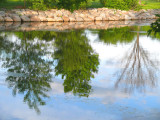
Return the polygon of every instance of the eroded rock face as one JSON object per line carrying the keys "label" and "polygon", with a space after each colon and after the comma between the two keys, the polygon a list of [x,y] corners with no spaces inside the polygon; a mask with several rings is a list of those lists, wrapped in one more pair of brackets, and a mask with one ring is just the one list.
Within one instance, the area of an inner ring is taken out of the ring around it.
{"label": "eroded rock face", "polygon": [[96,21],[110,21],[125,20],[129,20],[148,19],[154,19],[156,18],[155,14],[160,14],[160,9],[153,10],[149,10],[133,11],[134,10],[126,11],[119,10],[104,8],[99,8],[97,9],[81,10],[77,10],[72,13],[70,11],[62,9],[63,10],[59,10],[53,9],[46,11],[37,11],[26,9],[16,9],[9,11],[0,11],[0,21],[22,21],[26,22],[33,21],[41,21],[45,22],[49,21],[54,22],[73,22]]}

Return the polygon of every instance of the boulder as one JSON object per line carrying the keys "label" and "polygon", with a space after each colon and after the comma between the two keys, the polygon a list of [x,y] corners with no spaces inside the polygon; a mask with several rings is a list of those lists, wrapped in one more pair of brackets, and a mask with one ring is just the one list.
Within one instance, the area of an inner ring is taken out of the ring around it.
{"label": "boulder", "polygon": [[87,16],[89,20],[90,18],[91,21],[95,21],[95,17],[92,15],[89,15]]}
{"label": "boulder", "polygon": [[66,16],[62,16],[63,21],[67,22],[70,21],[69,17]]}
{"label": "boulder", "polygon": [[22,20],[22,21],[27,22],[31,21],[30,20],[30,18],[26,16],[22,15],[24,16],[20,16]]}
{"label": "boulder", "polygon": [[4,21],[4,19],[1,15],[0,18],[0,22]]}
{"label": "boulder", "polygon": [[95,20],[87,17],[85,17],[84,20],[86,22],[94,21]]}
{"label": "boulder", "polygon": [[5,12],[4,11],[0,11],[0,16],[5,17]]}
{"label": "boulder", "polygon": [[38,15],[45,16],[46,16],[45,12],[43,11],[38,11]]}
{"label": "boulder", "polygon": [[99,17],[95,17],[95,21],[102,21],[102,17],[100,15]]}
{"label": "boulder", "polygon": [[80,22],[84,21],[81,17],[77,16],[76,17],[76,21]]}
{"label": "boulder", "polygon": [[4,17],[4,21],[9,22],[13,22],[13,19],[10,17]]}
{"label": "boulder", "polygon": [[33,14],[31,15],[38,15],[38,12],[33,10],[29,11]]}
{"label": "boulder", "polygon": [[18,16],[14,15],[12,17],[13,21],[20,22],[21,20],[22,19]]}
{"label": "boulder", "polygon": [[69,18],[71,22],[75,22],[76,20],[75,16],[69,16]]}
{"label": "boulder", "polygon": [[62,17],[56,17],[54,18],[56,22],[63,22],[63,21]]}
{"label": "boulder", "polygon": [[41,21],[39,17],[40,16],[31,16],[30,19],[30,21],[34,21],[33,22],[37,21]]}
{"label": "boulder", "polygon": [[55,22],[55,19],[53,18],[46,18],[48,22]]}
{"label": "boulder", "polygon": [[48,21],[46,17],[42,16],[39,16],[40,21]]}
{"label": "boulder", "polygon": [[132,19],[129,15],[125,15],[125,20],[131,20]]}

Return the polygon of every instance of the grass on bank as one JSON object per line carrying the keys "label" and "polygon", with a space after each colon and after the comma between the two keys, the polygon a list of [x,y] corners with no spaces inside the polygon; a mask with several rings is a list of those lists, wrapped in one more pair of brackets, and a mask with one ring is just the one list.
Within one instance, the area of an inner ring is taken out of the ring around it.
{"label": "grass on bank", "polygon": [[[142,9],[160,9],[160,0],[141,0],[142,2],[141,1],[142,7],[141,5]],[[91,4],[90,2],[90,6],[87,7],[91,8],[101,8],[104,6],[98,1],[100,0],[94,0],[94,2],[93,0]]]}
{"label": "grass on bank", "polygon": [[22,0],[7,0],[7,2],[1,3],[0,4],[0,8],[11,9],[13,9],[19,6],[24,6],[24,1]]}
{"label": "grass on bank", "polygon": [[160,0],[142,0],[142,9],[160,9]]}
{"label": "grass on bank", "polygon": [[[11,9],[21,7],[25,6],[24,5],[24,0],[7,0],[7,2],[5,3],[0,3],[0,8]],[[142,9],[160,9],[160,0],[142,0]],[[102,8],[103,6],[100,2],[99,0],[90,0],[88,5],[87,8]]]}

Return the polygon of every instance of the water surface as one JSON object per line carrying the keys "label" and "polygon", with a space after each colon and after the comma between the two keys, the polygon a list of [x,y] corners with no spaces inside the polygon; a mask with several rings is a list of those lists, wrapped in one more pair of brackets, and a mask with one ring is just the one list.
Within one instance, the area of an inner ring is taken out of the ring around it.
{"label": "water surface", "polygon": [[148,120],[160,120],[160,81],[160,35],[154,36],[147,36],[147,32],[150,28],[150,26],[124,26],[126,27],[112,28],[104,30],[97,29],[93,30],[89,29],[57,31],[58,30],[46,31],[1,31],[0,34],[0,87],[0,120],[83,120]]}

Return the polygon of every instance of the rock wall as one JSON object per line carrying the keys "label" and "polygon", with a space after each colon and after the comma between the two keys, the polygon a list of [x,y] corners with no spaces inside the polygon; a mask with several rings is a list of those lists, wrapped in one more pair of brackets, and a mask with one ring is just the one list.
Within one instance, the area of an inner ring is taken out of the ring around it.
{"label": "rock wall", "polygon": [[35,30],[40,31],[46,31],[44,30],[51,31],[60,31],[76,29],[106,29],[118,27],[132,26],[139,25],[143,26],[144,25],[149,25],[154,22],[156,21],[154,20],[137,20],[135,21],[104,21],[86,22],[0,22],[0,31],[31,31]]}
{"label": "rock wall", "polygon": [[62,9],[63,10],[58,10],[54,9],[46,11],[35,11],[27,9],[16,9],[8,11],[0,11],[0,21],[8,21],[6,22],[18,21],[27,22],[32,21],[36,21],[59,22],[79,22],[98,21],[108,21],[127,20],[131,20],[150,19],[154,19],[156,18],[155,14],[160,14],[160,9],[153,10],[149,10],[133,11],[132,10],[128,11],[117,10],[113,9],[103,8],[99,8],[97,9],[79,10],[75,11],[72,13],[69,11]]}

